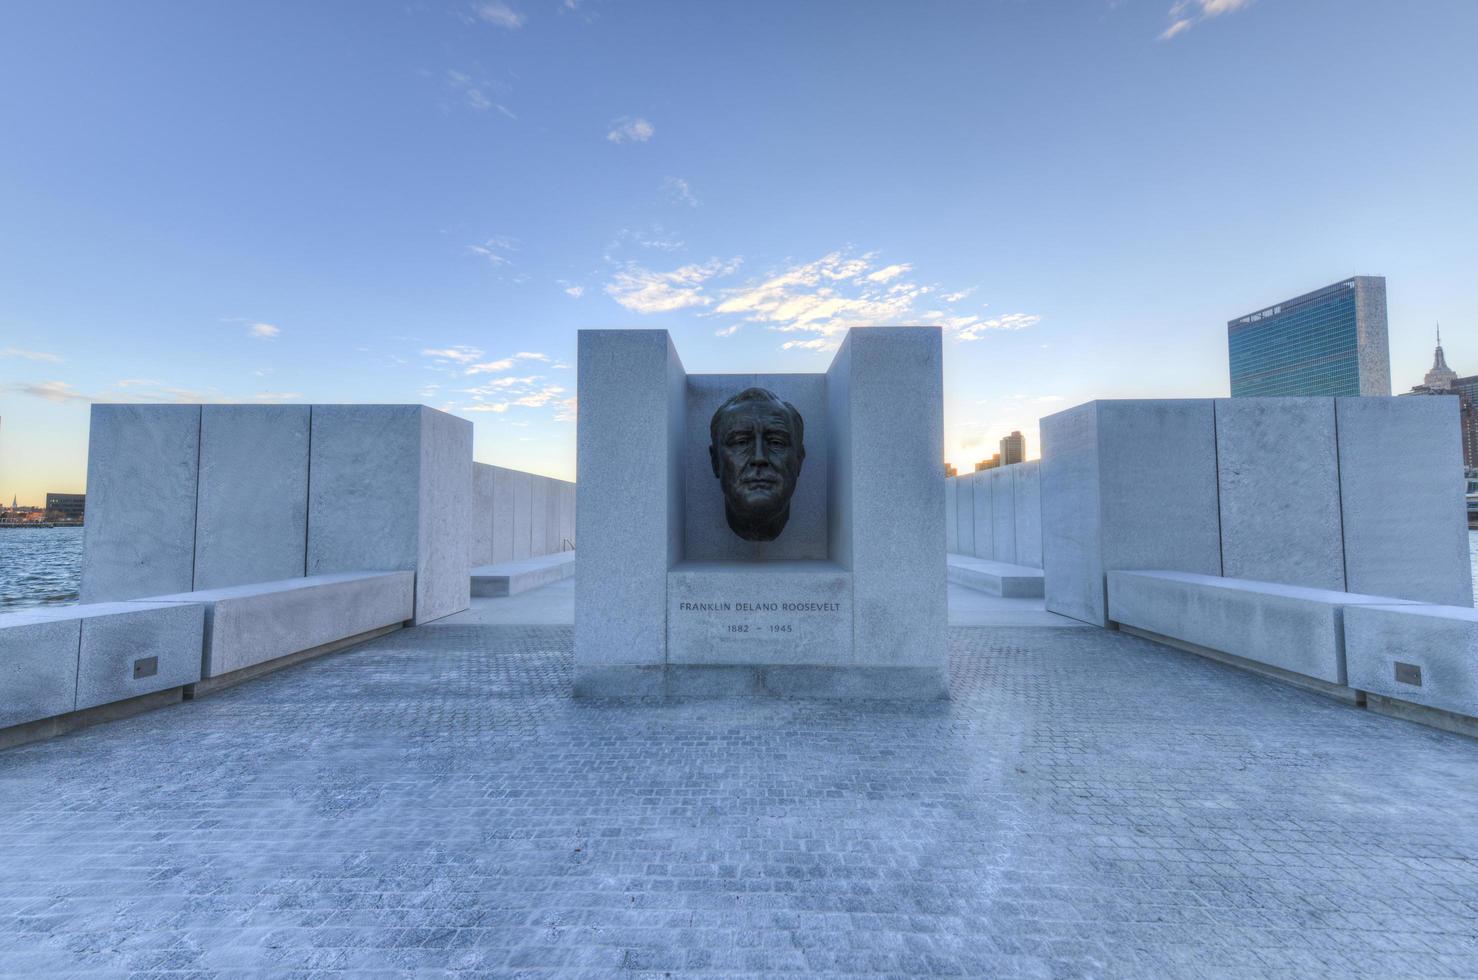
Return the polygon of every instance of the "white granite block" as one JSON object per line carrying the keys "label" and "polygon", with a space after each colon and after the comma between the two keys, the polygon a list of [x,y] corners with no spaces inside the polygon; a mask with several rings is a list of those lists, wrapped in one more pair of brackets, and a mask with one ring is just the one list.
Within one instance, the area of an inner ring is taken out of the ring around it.
{"label": "white granite block", "polygon": [[[827,559],[829,551],[826,517],[828,490],[828,427],[826,423],[826,378],[820,374],[714,374],[687,376],[684,416],[683,467],[685,483],[684,556],[689,561],[720,560]],[[712,415],[727,399],[750,387],[766,388],[793,405],[802,417],[805,456],[790,505],[790,517],[782,533],[772,542],[749,542],[736,535],[727,525],[721,486],[713,472],[708,449]]]}
{"label": "white granite block", "polygon": [[686,376],[666,330],[581,330],[578,341],[578,441],[577,530],[581,568],[576,578],[575,641],[575,693],[594,696],[629,692],[629,671],[611,671],[611,666],[664,665],[665,655],[667,571],[682,553],[683,447]]}
{"label": "white granite block", "polygon": [[576,486],[572,483],[563,482],[560,489],[561,539],[561,550],[575,549]]}
{"label": "white granite block", "polygon": [[1271,583],[1167,571],[1108,571],[1109,618],[1118,623],[1338,685],[1348,683],[1342,628],[1344,611],[1355,606],[1390,604],[1393,599]]}
{"label": "white granite block", "polygon": [[473,478],[473,498],[472,517],[469,529],[469,560],[473,567],[492,564],[494,560],[494,522],[496,479],[496,468],[487,464],[474,463]]}
{"label": "white granite block", "polygon": [[834,562],[795,560],[763,565],[745,562],[681,562],[667,576],[667,660],[668,664],[743,665],[844,665],[851,661],[853,620],[851,575]]}
{"label": "white granite block", "polygon": [[507,563],[472,568],[472,595],[479,597],[502,597],[514,595],[573,577],[576,571],[575,551],[564,551]]}
{"label": "white granite block", "polygon": [[310,406],[303,405],[206,405],[201,409],[198,505],[195,534],[193,588],[210,588],[298,576],[305,574],[309,462]]}
{"label": "white granite block", "polygon": [[827,379],[845,373],[846,418],[834,420],[833,452],[843,438],[848,444],[842,466],[835,470],[845,482],[839,493],[849,499],[845,530],[850,539],[843,564],[853,573],[854,643],[853,665],[906,666],[924,671],[940,683],[940,695],[947,693],[946,613],[942,409],[941,333],[938,328],[858,328],[848,332]]}
{"label": "white granite block", "polygon": [[1344,557],[1341,530],[1339,474],[1333,398],[1252,397],[1215,400],[1219,501],[1223,571],[1228,576],[1340,591],[1345,587]]}
{"label": "white granite block", "polygon": [[974,500],[976,490],[974,474],[958,476],[954,481],[957,485],[957,497],[956,501],[958,530],[958,554],[974,555],[976,547],[976,541],[974,517],[975,513]]}
{"label": "white granite block", "polygon": [[206,638],[203,663],[196,663],[201,679],[217,678],[236,671],[410,620],[414,613],[416,577],[411,571],[380,573],[337,573],[155,597],[152,602],[198,604],[205,609]]}
{"label": "white granite block", "polygon": [[557,553],[560,549],[560,494],[562,490],[562,481],[547,479],[548,489],[546,503],[546,523],[545,554]]}
{"label": "white granite block", "polygon": [[1221,570],[1213,401],[1207,400],[1134,400],[1101,402],[1100,421],[1103,527],[1106,568],[1171,569],[1217,576]]}
{"label": "white granite block", "polygon": [[472,505],[471,424],[461,419],[417,405],[338,405],[313,407],[309,498],[308,569],[310,574],[403,570],[416,571],[416,623],[425,622],[467,608],[470,603],[470,556],[467,531]]}
{"label": "white granite block", "polygon": [[977,471],[970,476],[974,486],[972,500],[974,531],[974,547],[972,557],[987,560],[994,560],[995,552],[994,484],[991,475],[991,471]]}
{"label": "white granite block", "polygon": [[515,520],[516,503],[515,494],[515,484],[518,475],[515,471],[501,467],[491,467],[493,482],[492,547],[492,564],[499,564],[514,560]]}
{"label": "white granite block", "polygon": [[1348,589],[1440,604],[1471,607],[1473,599],[1459,424],[1459,400],[1452,396],[1378,398],[1358,397],[1336,399],[1336,405],[1346,582]]}
{"label": "white granite block", "polygon": [[958,491],[961,477],[946,477],[944,482],[945,502],[945,537],[947,553],[959,553]]}
{"label": "white granite block", "polygon": [[1345,653],[1349,672],[1348,683],[1354,689],[1478,719],[1478,610],[1469,607],[1403,604],[1347,608],[1344,615]]}
{"label": "white granite block", "polygon": [[1013,490],[1016,563],[1024,566],[1040,568],[1042,564],[1040,478],[1040,461],[1031,461],[1012,465],[1009,469],[1013,472]]}
{"label": "white granite block", "polygon": [[0,729],[71,712],[75,709],[80,641],[80,622],[77,618],[59,619],[29,611],[0,614]]}
{"label": "white granite block", "polygon": [[473,427],[469,421],[421,406],[421,447],[415,623],[422,624],[469,608],[471,563],[467,528],[471,520],[472,498]]}
{"label": "white granite block", "polygon": [[197,405],[93,404],[88,455],[87,509],[80,591],[83,602],[101,602],[189,589],[193,582],[201,407]]}
{"label": "white granite block", "polygon": [[1086,622],[1106,625],[1102,546],[1097,518],[1100,503],[1099,456],[1097,421],[1099,402],[1089,402],[1053,415],[1040,421],[1042,455],[1040,479],[1043,537],[1044,595],[1046,609]]}
{"label": "white granite block", "polygon": [[312,414],[307,572],[311,575],[344,572],[415,570],[417,560],[421,449],[421,406],[411,405],[314,405]]}
{"label": "white granite block", "polygon": [[1102,626],[1107,623],[1104,572],[1116,569],[1154,569],[1220,575],[1221,567],[1213,403],[1209,400],[1128,400],[1094,402],[1042,419],[1041,494],[1046,605],[1048,610]]}
{"label": "white granite block", "polygon": [[551,489],[549,480],[537,475],[531,475],[531,490],[530,557],[540,556],[548,553],[548,502]]}
{"label": "white granite block", "polygon": [[72,606],[68,619],[74,615],[81,624],[80,649],[76,686],[76,711],[197,682],[201,677],[205,608],[199,604],[135,601]]}
{"label": "white granite block", "polygon": [[979,591],[1008,598],[1038,598],[1043,596],[1044,578],[1041,569],[992,560],[960,555],[951,555],[948,561],[947,573],[948,581]]}
{"label": "white granite block", "polygon": [[994,560],[1017,564],[1014,473],[1017,463],[1011,466],[1000,467],[984,472],[989,474],[993,504],[992,515],[993,519],[992,552]]}
{"label": "white granite block", "polygon": [[513,477],[513,497],[514,501],[512,551],[513,560],[522,560],[533,556],[532,540],[533,518],[533,492],[534,478],[532,474],[515,470]]}

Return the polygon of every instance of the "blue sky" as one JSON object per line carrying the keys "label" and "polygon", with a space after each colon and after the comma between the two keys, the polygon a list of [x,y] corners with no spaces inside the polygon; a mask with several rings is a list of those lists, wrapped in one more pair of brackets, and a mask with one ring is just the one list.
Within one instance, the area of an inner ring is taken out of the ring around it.
{"label": "blue sky", "polygon": [[669,328],[690,371],[822,371],[847,324],[931,322],[946,327],[946,456],[961,467],[990,454],[1003,433],[1023,428],[1035,456],[1037,418],[1093,397],[1226,395],[1226,320],[1356,272],[1388,276],[1395,388],[1416,384],[1429,364],[1435,320],[1458,373],[1478,373],[1478,60],[1478,4],[1468,0],[983,0],[966,3],[657,3],[629,0],[6,4],[0,22],[0,495],[31,499],[84,484],[89,399],[428,403],[474,420],[479,460],[574,478],[575,331],[583,327]]}

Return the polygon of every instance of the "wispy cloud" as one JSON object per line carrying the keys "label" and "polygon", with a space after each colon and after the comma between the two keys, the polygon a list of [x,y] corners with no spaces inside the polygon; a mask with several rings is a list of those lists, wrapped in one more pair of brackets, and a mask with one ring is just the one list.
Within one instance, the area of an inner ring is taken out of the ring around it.
{"label": "wispy cloud", "polygon": [[64,403],[74,401],[87,402],[92,400],[90,397],[75,390],[70,383],[59,381],[46,381],[37,383],[14,383],[0,386],[1,390],[38,398],[55,403]]}
{"label": "wispy cloud", "polygon": [[484,22],[504,29],[513,30],[520,28],[526,22],[526,17],[501,0],[486,0],[474,6],[475,17]]}
{"label": "wispy cloud", "polygon": [[991,331],[1002,330],[1008,331],[1025,329],[1036,325],[1041,319],[1040,315],[1019,313],[1011,313],[1000,316],[986,319],[975,318],[975,322],[962,327],[955,335],[955,339],[961,341],[973,341],[981,339],[984,334]]}
{"label": "wispy cloud", "polygon": [[[902,274],[891,272],[892,266],[876,271],[872,266],[873,254],[857,256],[839,250],[814,261],[791,266],[764,279],[723,291],[722,300],[714,309],[715,315],[738,316],[780,332],[814,333],[818,338],[789,340],[781,346],[785,349],[818,350],[835,348],[841,335],[850,326],[904,322],[932,287],[901,281],[890,286],[885,284]],[[873,277],[879,272],[889,273],[881,280]]]}
{"label": "wispy cloud", "polygon": [[662,181],[662,189],[670,201],[690,207],[698,207],[700,203],[692,191],[688,182],[681,178],[668,176]]}
{"label": "wispy cloud", "polygon": [[516,239],[500,236],[495,236],[487,239],[482,244],[470,244],[465,247],[468,251],[485,259],[492,266],[499,267],[511,264],[512,260],[508,254],[518,250]]}
{"label": "wispy cloud", "polygon": [[871,282],[887,282],[911,270],[913,265],[906,263],[890,265],[869,273],[866,278]]}
{"label": "wispy cloud", "polygon": [[9,357],[20,358],[33,361],[58,363],[62,361],[61,356],[48,352],[34,351],[11,347],[0,349],[0,357]]}
{"label": "wispy cloud", "polygon": [[653,136],[655,131],[654,126],[644,118],[621,117],[613,121],[606,137],[609,141],[619,144],[629,142],[648,142]]}
{"label": "wispy cloud", "polygon": [[742,262],[738,257],[726,261],[715,258],[703,263],[689,264],[668,272],[659,272],[631,263],[622,268],[605,287],[605,292],[626,309],[643,314],[669,312],[685,308],[711,305],[715,300],[703,292],[703,284],[716,277],[732,274]]}
{"label": "wispy cloud", "polygon": [[469,375],[480,374],[497,374],[513,370],[514,365],[530,361],[548,365],[554,360],[546,353],[540,353],[535,350],[524,350],[493,361],[483,361],[483,347],[463,346],[454,347],[429,347],[421,351],[421,355],[432,359],[436,367],[444,368],[453,374]]}
{"label": "wispy cloud", "polygon": [[472,364],[465,369],[465,375],[476,375],[490,373],[499,373],[511,369],[515,362],[510,357],[497,360]]}
{"label": "wispy cloud", "polygon": [[503,414],[515,409],[539,409],[556,406],[556,420],[560,420],[558,408],[565,399],[566,390],[563,386],[550,382],[543,375],[510,376],[493,379],[475,387],[460,390],[472,400],[460,406],[460,411],[469,412]]}
{"label": "wispy cloud", "polygon": [[421,351],[422,355],[441,361],[448,361],[460,364],[464,364],[477,361],[484,353],[481,349],[467,346],[456,346],[442,349],[429,348]]}
{"label": "wispy cloud", "polygon": [[585,291],[584,285],[572,284],[561,281],[560,284],[566,294],[573,298],[578,299],[582,297]]}
{"label": "wispy cloud", "polygon": [[281,332],[280,328],[272,324],[259,322],[250,325],[246,334],[254,339],[271,340],[280,336]]}
{"label": "wispy cloud", "polygon": [[612,261],[612,254],[627,245],[635,245],[641,248],[670,252],[683,250],[687,245],[684,241],[658,223],[654,223],[647,229],[623,228],[617,232],[615,237],[606,247],[606,258]]}
{"label": "wispy cloud", "polygon": [[725,284],[741,266],[738,258],[685,265],[665,272],[632,261],[624,264],[604,289],[621,306],[644,315],[694,308],[701,317],[724,317],[728,322],[714,331],[715,337],[733,337],[745,323],[756,323],[781,334],[800,334],[783,340],[781,349],[819,351],[836,349],[844,332],[851,327],[891,324],[937,325],[957,341],[977,341],[990,331],[1023,329],[1037,324],[1039,315],[1016,312],[989,317],[956,309],[955,304],[974,293],[974,287],[942,292],[938,285],[916,281],[912,262],[879,263],[875,252],[858,254],[849,249],[832,252],[812,261],[792,264],[745,283]]}
{"label": "wispy cloud", "polygon": [[1171,22],[1157,38],[1161,41],[1169,41],[1183,33],[1199,22],[1250,7],[1252,0],[1176,0],[1169,9],[1168,16]]}
{"label": "wispy cloud", "polygon": [[447,70],[446,77],[448,86],[460,95],[464,103],[470,108],[478,112],[495,109],[512,120],[518,118],[507,106],[498,102],[489,92],[509,92],[509,86],[475,80],[470,74],[454,70]]}

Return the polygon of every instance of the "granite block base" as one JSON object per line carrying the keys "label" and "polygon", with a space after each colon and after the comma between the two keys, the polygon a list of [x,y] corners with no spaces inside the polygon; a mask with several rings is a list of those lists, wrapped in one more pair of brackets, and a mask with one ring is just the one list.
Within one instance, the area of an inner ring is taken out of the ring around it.
{"label": "granite block base", "polygon": [[741,665],[667,665],[612,665],[575,667],[574,696],[585,698],[733,698],[738,697],[820,699],[944,700],[949,698],[948,670],[925,667],[838,667],[783,665],[765,666]]}

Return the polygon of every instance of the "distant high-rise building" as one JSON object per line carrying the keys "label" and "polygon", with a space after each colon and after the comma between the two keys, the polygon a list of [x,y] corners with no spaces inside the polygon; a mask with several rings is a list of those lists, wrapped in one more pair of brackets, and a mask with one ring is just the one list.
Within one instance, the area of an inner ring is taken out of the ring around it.
{"label": "distant high-rise building", "polygon": [[996,453],[989,459],[978,462],[975,467],[975,471],[978,472],[991,469],[996,468],[1002,465],[1000,453]]}
{"label": "distant high-rise building", "polygon": [[1000,465],[1009,465],[1025,461],[1025,440],[1023,434],[1018,431],[1014,431],[1000,441]]}
{"label": "distant high-rise building", "polygon": [[1356,276],[1227,322],[1232,396],[1359,395],[1389,396],[1391,392],[1385,278],[1376,276]]}
{"label": "distant high-rise building", "polygon": [[953,466],[951,464],[945,463],[945,474],[947,478],[954,477],[958,475],[957,469]]}
{"label": "distant high-rise building", "polygon": [[1478,376],[1459,377],[1447,364],[1441,342],[1439,326],[1432,370],[1425,374],[1423,384],[1415,386],[1404,394],[1413,395],[1454,395],[1459,398],[1463,455],[1465,468],[1478,468]]}

